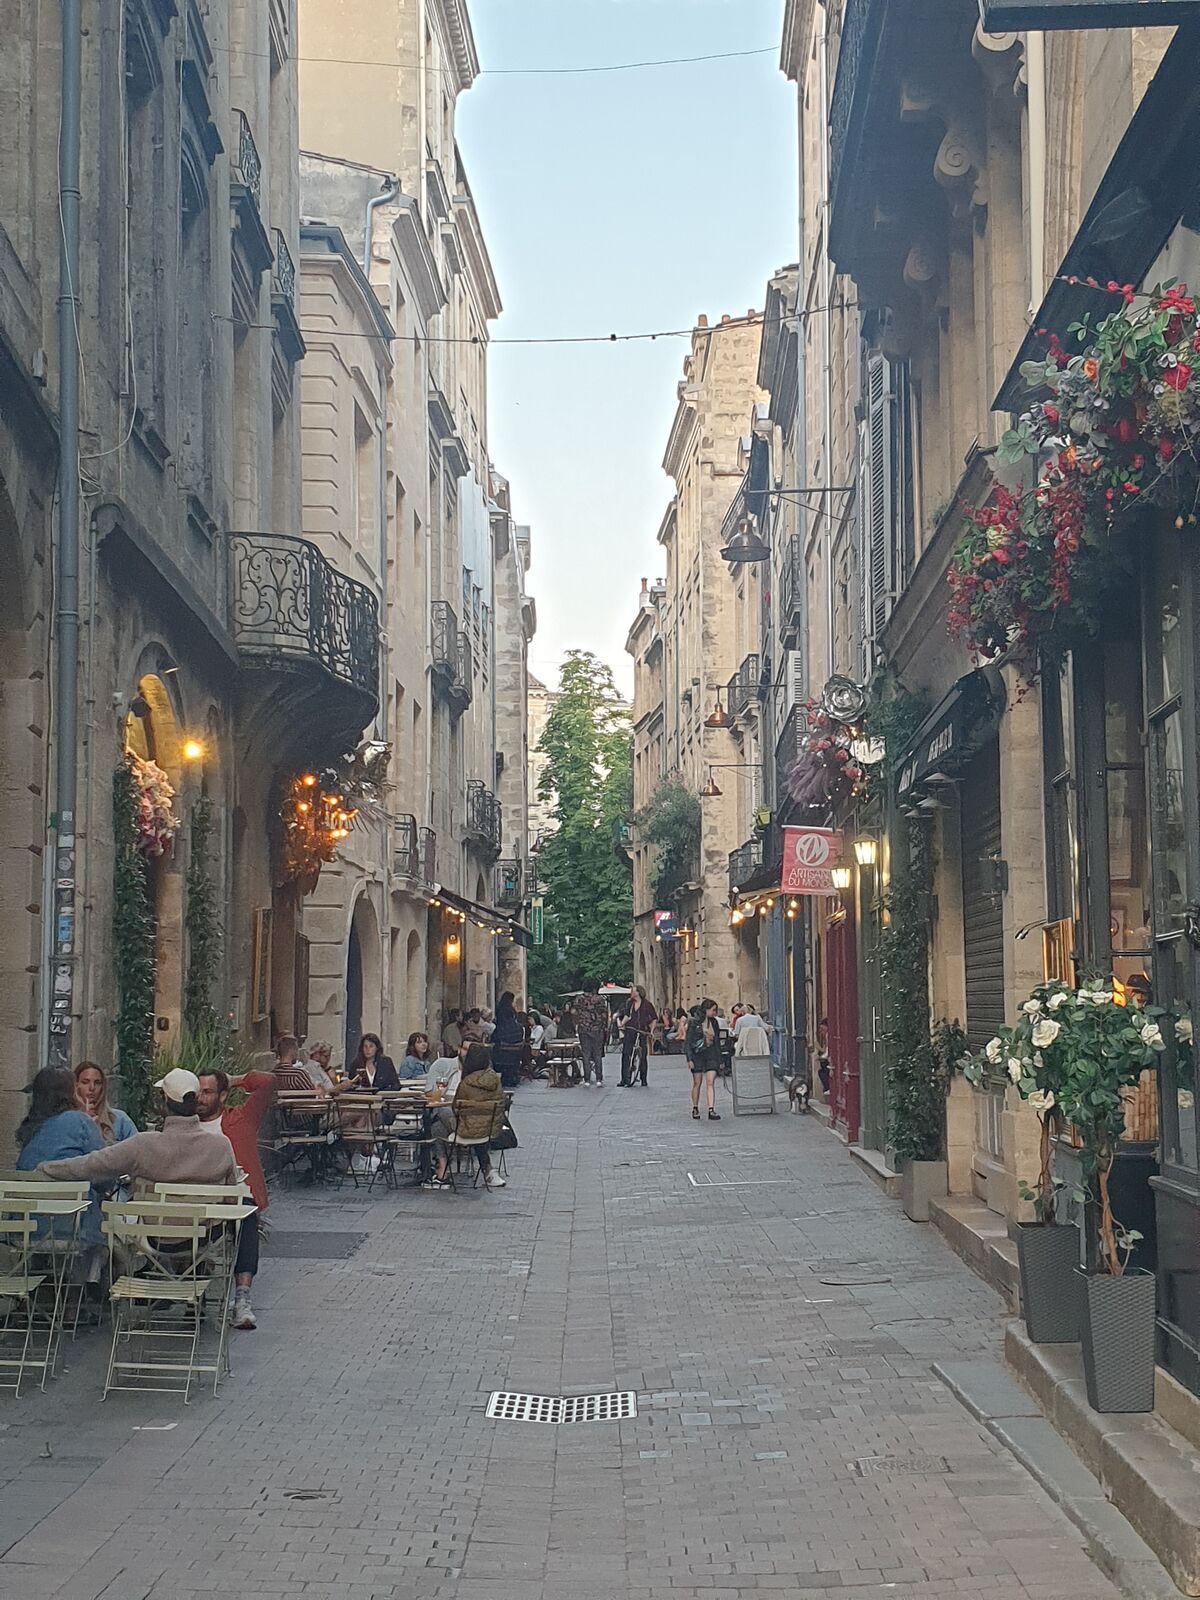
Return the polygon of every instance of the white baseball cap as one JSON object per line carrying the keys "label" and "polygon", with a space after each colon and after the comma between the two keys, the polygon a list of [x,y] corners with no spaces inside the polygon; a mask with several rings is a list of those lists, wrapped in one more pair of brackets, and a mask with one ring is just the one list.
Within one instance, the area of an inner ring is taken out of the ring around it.
{"label": "white baseball cap", "polygon": [[155,1083],[155,1087],[163,1092],[167,1099],[173,1103],[181,1104],[188,1095],[198,1095],[200,1091],[200,1083],[197,1075],[185,1069],[175,1068],[167,1072],[163,1078]]}

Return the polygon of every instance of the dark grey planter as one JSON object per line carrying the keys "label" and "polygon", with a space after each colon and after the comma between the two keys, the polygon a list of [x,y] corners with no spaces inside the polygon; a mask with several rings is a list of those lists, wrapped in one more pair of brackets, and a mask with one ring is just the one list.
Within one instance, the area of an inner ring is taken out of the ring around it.
{"label": "dark grey planter", "polygon": [[1077,1268],[1084,1285],[1082,1324],[1082,1347],[1088,1402],[1099,1412],[1150,1412],[1154,1404],[1156,1281],[1154,1275],[1135,1268],[1119,1278],[1085,1272]]}
{"label": "dark grey planter", "polygon": [[902,1208],[910,1220],[925,1222],[930,1221],[930,1201],[945,1196],[948,1191],[948,1170],[946,1161],[904,1161],[901,1166],[901,1190]]}
{"label": "dark grey planter", "polygon": [[1079,1229],[1074,1225],[1019,1224],[1017,1239],[1021,1305],[1029,1338],[1036,1343],[1072,1343],[1080,1340],[1080,1305],[1082,1286],[1077,1270],[1081,1262]]}

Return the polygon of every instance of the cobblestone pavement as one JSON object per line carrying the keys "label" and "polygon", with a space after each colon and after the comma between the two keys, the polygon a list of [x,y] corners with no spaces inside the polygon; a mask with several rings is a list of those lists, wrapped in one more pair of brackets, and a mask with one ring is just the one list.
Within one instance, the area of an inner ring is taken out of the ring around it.
{"label": "cobblestone pavement", "polygon": [[[1112,1600],[1116,1593],[1086,1557],[1074,1528],[930,1371],[934,1360],[998,1352],[1002,1306],[928,1227],[910,1225],[815,1121],[791,1116],[734,1119],[726,1096],[721,1123],[690,1121],[682,1066],[655,1062],[649,1091],[522,1089],[514,1116],[522,1142],[503,1192],[356,1194],[354,1190],[280,1193],[271,1206],[273,1249],[258,1280],[259,1333],[235,1335],[235,1371],[217,1399],[118,1395],[98,1403],[103,1341],[95,1334],[72,1347],[69,1371],[44,1395],[0,1396],[0,1595],[18,1600],[207,1600],[218,1595],[397,1600],[733,1600],[775,1592],[813,1600]],[[636,1390],[637,1420],[553,1427],[485,1419],[492,1390],[570,1393]]]}

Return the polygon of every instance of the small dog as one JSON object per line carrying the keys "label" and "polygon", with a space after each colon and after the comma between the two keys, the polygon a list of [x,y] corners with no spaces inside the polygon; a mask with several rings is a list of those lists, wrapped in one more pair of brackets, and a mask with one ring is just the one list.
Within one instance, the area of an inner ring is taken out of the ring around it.
{"label": "small dog", "polygon": [[798,1074],[787,1080],[787,1087],[790,1111],[799,1114],[804,1114],[808,1113],[811,1091],[810,1086],[806,1078]]}

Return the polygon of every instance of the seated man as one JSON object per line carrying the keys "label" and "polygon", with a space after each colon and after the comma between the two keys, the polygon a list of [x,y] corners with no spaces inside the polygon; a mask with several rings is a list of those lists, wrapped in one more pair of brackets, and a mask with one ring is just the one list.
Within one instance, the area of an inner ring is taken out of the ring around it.
{"label": "seated man", "polygon": [[220,1185],[235,1183],[237,1170],[232,1144],[223,1134],[214,1135],[202,1126],[198,1114],[200,1083],[195,1073],[175,1067],[154,1085],[163,1094],[165,1113],[162,1130],[142,1133],[87,1155],[41,1162],[36,1171],[47,1178],[96,1183],[128,1176],[134,1180],[134,1192],[151,1189],[156,1182]]}
{"label": "seated man", "polygon": [[275,1087],[280,1090],[313,1093],[315,1089],[318,1094],[323,1092],[304,1065],[299,1062],[299,1042],[293,1034],[282,1034],[277,1039],[275,1049]]}

